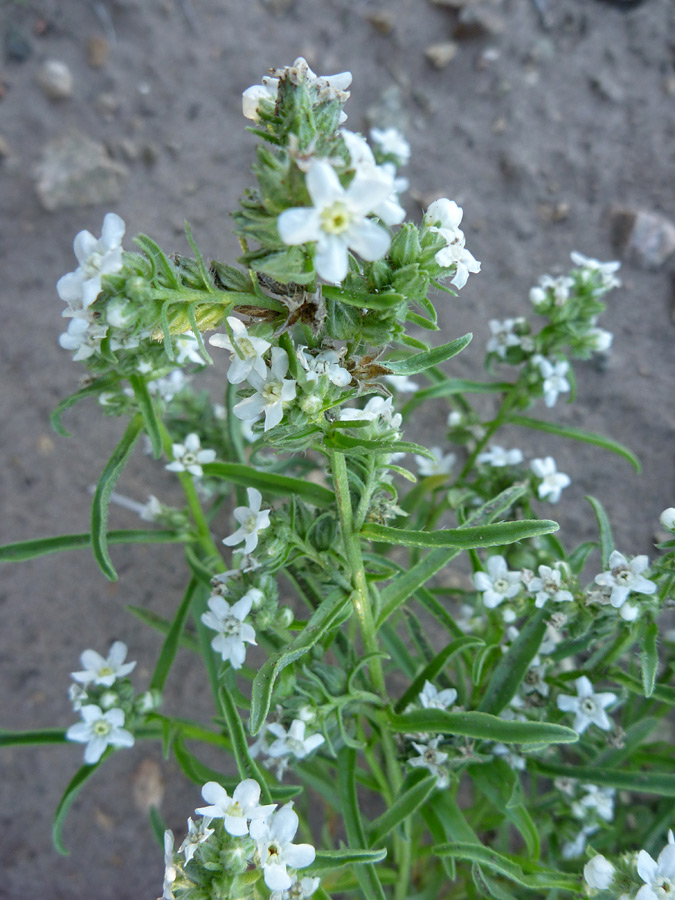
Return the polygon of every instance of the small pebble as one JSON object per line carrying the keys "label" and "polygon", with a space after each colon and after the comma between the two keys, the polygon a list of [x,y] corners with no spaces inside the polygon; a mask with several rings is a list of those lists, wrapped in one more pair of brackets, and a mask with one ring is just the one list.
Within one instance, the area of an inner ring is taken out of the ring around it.
{"label": "small pebble", "polygon": [[88,39],[87,45],[88,63],[93,68],[102,68],[107,64],[109,53],[109,44],[106,38],[102,36],[93,36]]}
{"label": "small pebble", "polygon": [[64,62],[54,59],[49,59],[44,62],[38,73],[38,81],[48,99],[57,100],[61,100],[71,98],[73,91],[73,76],[69,68]]}
{"label": "small pebble", "polygon": [[431,65],[438,69],[443,69],[453,60],[457,53],[458,46],[455,42],[449,41],[432,44],[425,49],[425,57]]}

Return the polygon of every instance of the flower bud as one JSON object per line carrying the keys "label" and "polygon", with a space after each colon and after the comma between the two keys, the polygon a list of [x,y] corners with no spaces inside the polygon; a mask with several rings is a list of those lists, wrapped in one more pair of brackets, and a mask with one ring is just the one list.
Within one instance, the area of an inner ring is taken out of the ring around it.
{"label": "flower bud", "polygon": [[117,693],[113,691],[105,691],[101,696],[99,702],[100,708],[106,711],[119,705],[119,698]]}
{"label": "flower bud", "polygon": [[675,532],[675,507],[669,507],[661,513],[659,520],[663,528],[671,532]]}
{"label": "flower bud", "polygon": [[595,855],[584,867],[584,879],[589,886],[600,890],[605,890],[609,888],[614,878],[615,870],[614,866],[603,855]]}
{"label": "flower bud", "polygon": [[115,297],[106,305],[106,319],[109,325],[117,329],[124,329],[130,327],[134,323],[137,316],[137,312],[133,303],[127,297]]}

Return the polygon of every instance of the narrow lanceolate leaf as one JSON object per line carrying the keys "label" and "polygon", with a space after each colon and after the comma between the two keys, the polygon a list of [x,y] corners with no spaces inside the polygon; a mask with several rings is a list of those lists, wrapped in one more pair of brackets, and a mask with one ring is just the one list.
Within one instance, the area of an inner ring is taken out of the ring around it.
{"label": "narrow lanceolate leaf", "polygon": [[509,544],[539,535],[549,534],[558,530],[558,524],[551,520],[521,520],[490,525],[438,530],[431,532],[408,530],[368,523],[363,528],[361,532],[362,537],[375,541],[393,544],[400,546],[429,547],[455,547],[463,549],[472,549]]}
{"label": "narrow lanceolate leaf", "polygon": [[269,658],[259,671],[253,681],[251,701],[250,731],[253,736],[260,730],[267,716],[271,704],[273,691],[278,676],[285,668],[300,658],[340,621],[346,610],[351,608],[350,597],[337,590],[326,598],[311,616],[302,632],[277,655]]}
{"label": "narrow lanceolate leaf", "polygon": [[[82,533],[29,540],[6,545],[0,547],[0,562],[19,562],[67,550],[85,549],[91,547],[91,535],[87,533]],[[184,542],[184,538],[172,531],[164,530],[136,529],[138,530],[118,530],[107,532],[107,544],[167,543]]]}
{"label": "narrow lanceolate leaf", "polygon": [[345,849],[329,851],[323,850],[317,850],[314,864],[302,870],[303,875],[314,875],[324,871],[330,871],[344,866],[353,865],[373,864],[381,862],[388,854],[385,848],[376,850],[368,849]]}
{"label": "narrow lanceolate leaf", "polygon": [[99,479],[93,499],[91,521],[92,549],[95,558],[105,576],[112,581],[117,581],[117,575],[108,552],[107,525],[110,497],[121,473],[143,428],[143,417],[138,413],[130,422],[122,438],[105,467]]}
{"label": "narrow lanceolate leaf", "polygon": [[641,464],[636,455],[628,448],[622,444],[604,436],[569,426],[564,426],[549,422],[542,421],[525,416],[515,415],[508,418],[509,424],[517,425],[594,445],[614,453],[624,458],[634,467],[637,472],[641,472]]}
{"label": "narrow lanceolate leaf", "polygon": [[584,498],[592,505],[598,524],[600,536],[602,565],[603,569],[607,569],[609,565],[609,557],[614,549],[614,545],[610,522],[602,504],[592,496],[588,495]]}
{"label": "narrow lanceolate leaf", "polygon": [[452,358],[462,351],[472,340],[473,335],[469,333],[453,341],[427,351],[411,356],[403,360],[383,362],[394,374],[408,376],[417,374]]}
{"label": "narrow lanceolate leaf", "polygon": [[0,729],[0,747],[24,745],[41,745],[67,743],[64,729],[39,729],[27,731],[11,731]]}
{"label": "narrow lanceolate leaf", "polygon": [[389,723],[392,730],[399,733],[438,733],[460,735],[479,740],[499,741],[505,743],[533,744],[572,743],[578,741],[578,735],[574,730],[565,726],[549,723],[508,721],[481,711],[458,712],[430,709],[423,709],[401,714],[390,714]]}
{"label": "narrow lanceolate leaf", "polygon": [[322,293],[325,298],[360,308],[367,308],[384,311],[397,307],[407,299],[402,295],[394,292],[368,293],[353,293],[339,287],[334,286],[322,285]]}
{"label": "narrow lanceolate leaf", "polygon": [[50,422],[54,430],[61,436],[68,437],[72,435],[64,427],[61,420],[63,413],[85,398],[98,395],[108,387],[112,386],[116,382],[111,378],[102,378],[95,381],[61,401],[53,411],[50,416]]}
{"label": "narrow lanceolate leaf", "polygon": [[433,453],[423,446],[412,442],[370,439],[363,439],[342,433],[342,431],[337,430],[331,434],[327,435],[324,440],[324,446],[341,452],[358,451],[369,454],[378,453],[388,454],[397,453],[416,453],[431,459],[435,458]]}
{"label": "narrow lanceolate leaf", "polygon": [[423,689],[426,681],[433,681],[455,654],[467,648],[485,644],[483,640],[471,635],[464,635],[449,644],[439,652],[414,680],[409,687],[394,705],[395,712],[400,712],[406,708],[408,704],[414,701]]}
{"label": "narrow lanceolate leaf", "polygon": [[151,444],[154,460],[161,459],[163,451],[162,441],[159,424],[153,402],[147,387],[145,378],[138,374],[129,376],[129,380],[140,412],[143,418],[145,429]]}
{"label": "narrow lanceolate leaf", "polygon": [[198,588],[198,581],[194,576],[189,582],[183,598],[164,641],[150,684],[150,690],[162,691],[176,655],[190,610],[191,603]]}
{"label": "narrow lanceolate leaf", "polygon": [[335,502],[335,495],[330,489],[315,483],[291,477],[258,470],[253,467],[237,463],[214,462],[203,466],[205,475],[222,478],[234,484],[256,488],[265,494],[286,497],[293,494],[308,503],[317,507],[332,507]]}
{"label": "narrow lanceolate leaf", "polygon": [[253,778],[261,785],[261,795],[265,803],[271,803],[271,798],[268,786],[258,765],[250,755],[245,730],[236,706],[226,687],[222,686],[219,693],[219,702],[222,713],[227,725],[228,731],[232,744],[236,764],[241,779]]}
{"label": "narrow lanceolate leaf", "polygon": [[[643,695],[644,690],[644,686],[638,679],[631,676],[620,670],[612,670],[610,674],[611,679],[619,683],[628,689],[631,693]],[[656,684],[652,691],[651,698],[675,707],[675,687],[662,684]]]}
{"label": "narrow lanceolate leaf", "polygon": [[642,645],[641,658],[641,668],[644,693],[644,697],[651,697],[654,691],[659,662],[657,645],[658,629],[656,622],[650,621],[645,628]]}
{"label": "narrow lanceolate leaf", "polygon": [[422,774],[418,770],[407,778],[402,787],[401,791],[389,809],[370,824],[369,831],[370,845],[375,846],[380,843],[398,826],[414,814],[424,803],[436,786],[437,778],[435,774]]}
{"label": "narrow lanceolate leaf", "polygon": [[446,857],[470,861],[485,867],[525,888],[536,890],[553,889],[565,890],[579,893],[581,888],[580,878],[572,875],[529,865],[527,872],[512,858],[484,846],[471,843],[453,842],[432,847],[432,852],[441,858]]}
{"label": "narrow lanceolate leaf", "polygon": [[619,770],[614,770],[604,767],[567,765],[550,763],[533,759],[529,762],[535,770],[545,775],[567,777],[586,782],[641,793],[651,793],[666,797],[675,797],[675,774],[651,771],[647,772]]}
{"label": "narrow lanceolate leaf", "polygon": [[478,708],[481,711],[498,715],[508,704],[516,694],[531,663],[538,651],[546,630],[546,620],[550,612],[544,608],[535,612],[530,618],[506,653],[502,656],[494,670],[484,696]]}
{"label": "narrow lanceolate leaf", "polygon": [[87,780],[91,777],[108,754],[110,747],[100,761],[92,765],[83,765],[75,774],[68,785],[57,807],[52,824],[52,839],[55,849],[62,855],[70,854],[63,842],[62,833],[67,814],[77,795]]}
{"label": "narrow lanceolate leaf", "polygon": [[[365,830],[362,822],[356,789],[356,751],[345,746],[340,752],[338,758],[338,783],[344,824],[350,849],[366,849],[367,845]],[[357,867],[356,873],[362,893],[366,900],[387,900],[383,889],[375,867],[371,862]]]}

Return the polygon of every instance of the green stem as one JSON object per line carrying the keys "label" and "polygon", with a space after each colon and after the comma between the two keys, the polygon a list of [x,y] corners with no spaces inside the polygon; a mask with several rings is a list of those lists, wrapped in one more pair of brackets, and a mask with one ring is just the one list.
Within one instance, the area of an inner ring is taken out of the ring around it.
{"label": "green stem", "polygon": [[508,415],[515,401],[515,393],[511,392],[505,396],[495,417],[489,424],[484,435],[477,443],[474,449],[468,458],[457,480],[459,482],[463,481],[473,469],[477,457],[487,444],[493,435],[501,426],[507,422]]}

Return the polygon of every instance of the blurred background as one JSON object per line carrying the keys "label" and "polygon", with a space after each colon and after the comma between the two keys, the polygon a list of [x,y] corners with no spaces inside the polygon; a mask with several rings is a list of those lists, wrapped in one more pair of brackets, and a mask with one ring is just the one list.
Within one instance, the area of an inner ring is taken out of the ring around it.
{"label": "blurred background", "polygon": [[[228,216],[247,184],[255,139],[245,131],[240,93],[273,66],[288,64],[302,54],[319,74],[353,71],[348,127],[366,133],[371,126],[402,128],[413,148],[404,203],[413,219],[436,197],[448,196],[463,206],[467,245],[483,266],[457,298],[440,297],[442,341],[473,331],[474,343],[450,364],[457,377],[479,377],[491,318],[531,314],[528,292],[543,273],[563,274],[573,249],[602,260],[622,259],[623,288],[611,294],[602,325],[616,335],[606,360],[576,364],[578,401],[534,413],[608,435],[629,445],[643,460],[641,477],[624,460],[587,445],[557,442],[542,433],[513,433],[509,446],[521,446],[529,457],[552,454],[573,481],[556,508],[541,503],[540,515],[558,518],[568,547],[595,535],[586,493],[597,495],[611,514],[618,549],[627,554],[651,553],[660,511],[675,502],[673,273],[675,269],[675,4],[670,0],[635,3],[592,0],[85,0],[0,0],[0,270],[2,274],[0,345],[1,542],[88,529],[90,489],[121,433],[121,421],[102,417],[92,401],[65,414],[70,440],[53,434],[47,417],[60,399],[77,389],[84,371],[56,342],[65,325],[54,283],[76,265],[71,240],[84,227],[98,235],[105,212],[112,209],[127,221],[126,248],[138,231],[151,235],[167,251],[188,252],[182,224],[187,219],[205,256],[231,260],[238,252]],[[141,744],[109,760],[74,803],[64,830],[70,857],[59,857],[51,847],[51,819],[59,798],[81,761],[82,746],[0,751],[0,898],[43,896],[70,900],[154,897],[161,892],[163,859],[148,826],[148,807],[156,804],[171,827],[181,833],[200,796],[155,749]],[[0,728],[65,727],[74,721],[66,689],[84,648],[106,652],[114,638],[128,643],[138,690],[145,688],[161,641],[122,611],[129,602],[169,615],[182,595],[186,569],[174,548],[112,548],[120,582],[107,583],[86,551],[3,567],[0,591]],[[200,667],[181,654],[169,681],[166,708],[208,715],[208,697]],[[137,452],[118,488],[141,503],[153,492],[170,503],[172,490],[161,468]],[[413,438],[442,444],[447,406],[428,407]],[[111,527],[136,527],[134,514],[113,509]]]}

